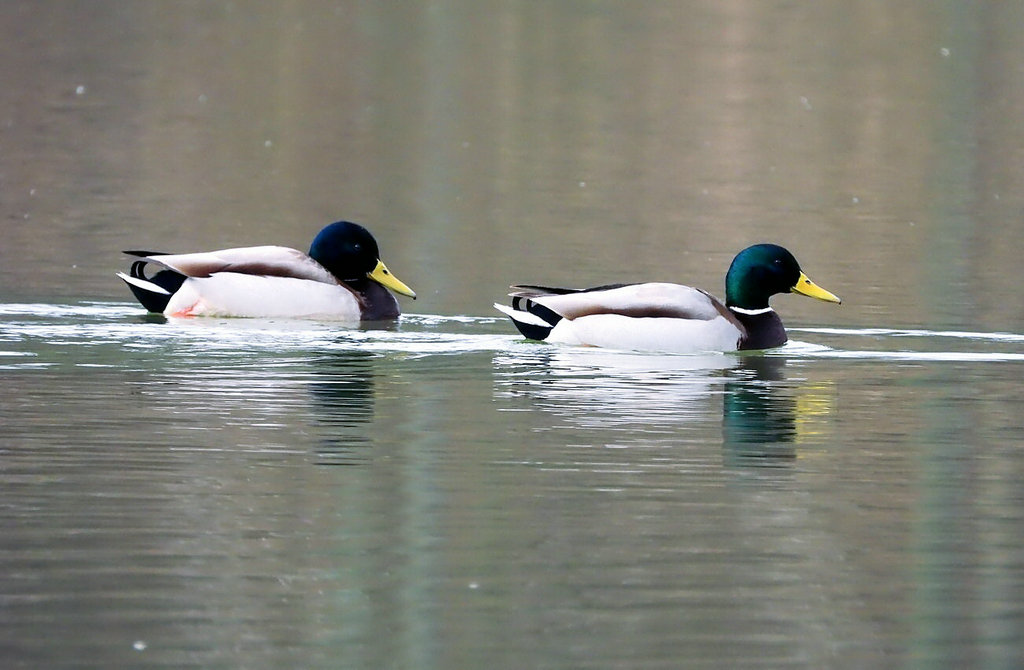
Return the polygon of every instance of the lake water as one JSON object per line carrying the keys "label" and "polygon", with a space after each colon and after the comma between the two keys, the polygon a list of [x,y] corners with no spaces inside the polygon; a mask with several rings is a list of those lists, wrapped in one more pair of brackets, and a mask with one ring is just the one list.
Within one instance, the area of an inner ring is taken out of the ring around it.
{"label": "lake water", "polygon": [[[1022,300],[1024,113],[1024,8],[1008,4],[686,3],[33,3],[0,6],[0,467],[0,660],[9,668],[463,668],[1016,667],[1024,654],[1024,304]],[[718,292],[734,252],[760,240],[786,244],[814,280],[845,299],[841,307],[786,295],[775,299],[792,341],[767,354],[667,356],[526,343],[491,307],[514,281],[575,285],[653,279],[688,282]],[[372,228],[390,268],[421,295],[394,327],[375,329],[299,320],[167,319],[145,315],[116,278],[124,247],[181,251],[269,243],[305,248],[321,225],[345,217]]]}

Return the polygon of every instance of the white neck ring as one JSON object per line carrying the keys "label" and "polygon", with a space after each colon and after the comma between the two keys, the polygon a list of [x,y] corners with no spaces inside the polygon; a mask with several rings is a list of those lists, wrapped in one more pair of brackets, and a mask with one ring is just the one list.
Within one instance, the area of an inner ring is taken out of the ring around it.
{"label": "white neck ring", "polygon": [[771,307],[767,307],[758,309],[746,309],[740,307],[730,306],[729,308],[731,311],[746,315],[751,315],[751,316],[764,314],[775,311]]}

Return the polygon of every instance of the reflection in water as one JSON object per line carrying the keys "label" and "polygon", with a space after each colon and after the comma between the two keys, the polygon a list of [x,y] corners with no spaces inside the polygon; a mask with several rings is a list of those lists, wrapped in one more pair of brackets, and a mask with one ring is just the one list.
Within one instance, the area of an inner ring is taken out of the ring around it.
{"label": "reflection in water", "polygon": [[331,465],[353,465],[366,462],[369,458],[368,452],[372,444],[366,426],[372,422],[374,414],[374,359],[378,357],[374,353],[358,350],[344,350],[329,352],[311,361],[315,375],[309,385],[314,403],[315,422],[322,427],[319,442],[316,449],[317,463]]}
{"label": "reflection in water", "polygon": [[783,370],[788,359],[780,356],[744,356],[739,367],[733,370],[726,384],[723,405],[723,446],[726,465],[760,466],[769,467],[790,464],[797,456],[797,447],[812,438],[820,438],[823,431],[823,419],[832,413],[831,387],[826,384],[787,384]]}
{"label": "reflection in water", "polygon": [[[399,332],[338,329],[313,323],[201,320],[139,323],[133,306],[0,305],[0,453],[0,515],[5,529],[0,574],[6,616],[0,643],[15,667],[61,667],[94,657],[98,666],[474,667],[478,666],[677,667],[679,658],[706,658],[708,667],[901,667],[907,658],[1011,661],[1019,656],[1020,542],[1019,364],[915,360],[914,366],[819,357],[817,347],[796,343],[762,357],[649,355],[537,346],[487,332],[488,322],[419,317],[403,319]],[[831,351],[851,351],[863,335],[830,336]],[[310,467],[312,461],[366,464],[357,468]],[[888,338],[878,348],[896,353],[907,340]]]}
{"label": "reflection in water", "polygon": [[537,407],[567,419],[578,428],[607,428],[637,424],[637,430],[647,433],[685,422],[688,417],[703,415],[705,403],[721,380],[720,373],[736,364],[736,357],[722,354],[694,355],[661,355],[572,347],[538,347],[537,352],[524,355],[501,354],[495,357],[495,364],[500,371],[499,384],[508,396],[527,394]]}
{"label": "reflection in water", "polygon": [[726,465],[776,466],[785,464],[796,457],[796,399],[781,388],[779,382],[785,379],[782,371],[786,359],[779,357],[749,356],[742,358],[741,366],[726,383],[723,405],[723,447]]}
{"label": "reflection in water", "polygon": [[[625,444],[649,444],[655,434],[678,436],[684,428],[706,417],[715,398],[722,395],[722,448],[726,465],[772,467],[789,465],[795,460],[800,442],[822,433],[822,418],[829,415],[833,406],[826,385],[787,382],[784,374],[787,358],[780,356],[736,356],[730,355],[668,356],[576,348],[541,348],[526,355],[501,354],[494,358],[499,371],[499,385],[505,397],[527,396],[531,406],[564,418],[572,427],[587,430],[628,430],[633,435]],[[621,446],[624,438],[607,431],[604,438]]]}

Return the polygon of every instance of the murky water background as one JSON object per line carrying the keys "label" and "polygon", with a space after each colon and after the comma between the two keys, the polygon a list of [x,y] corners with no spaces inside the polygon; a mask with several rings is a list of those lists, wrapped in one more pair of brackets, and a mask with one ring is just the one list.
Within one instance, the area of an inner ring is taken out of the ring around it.
{"label": "murky water background", "polygon": [[[1024,304],[1020,301],[1024,154],[1024,10],[1012,3],[527,3],[9,3],[0,6],[0,648],[4,667],[594,667],[1015,667],[1024,652],[1023,440]],[[489,307],[514,280],[578,285],[662,278],[720,290],[731,255],[758,240],[786,244],[815,280],[845,298],[841,307],[781,295],[776,302],[793,341],[768,355],[663,356],[551,347],[523,342]],[[115,277],[124,247],[185,251],[268,242],[303,247],[325,222],[354,218],[375,231],[387,264],[422,296],[392,330],[363,330],[307,321],[166,320],[144,316]]]}

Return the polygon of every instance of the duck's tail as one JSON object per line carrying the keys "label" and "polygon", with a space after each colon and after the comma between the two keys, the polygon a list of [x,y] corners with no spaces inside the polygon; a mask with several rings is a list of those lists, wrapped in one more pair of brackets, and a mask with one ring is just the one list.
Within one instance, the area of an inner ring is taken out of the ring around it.
{"label": "duck's tail", "polygon": [[[136,298],[150,313],[163,313],[171,297],[181,286],[186,279],[184,275],[168,269],[161,270],[151,277],[146,276],[144,270],[147,260],[133,261],[129,275],[119,271],[117,274],[128,286]],[[146,252],[128,251],[132,255],[159,255]]]}
{"label": "duck's tail", "polygon": [[515,296],[512,308],[498,303],[494,303],[495,308],[510,318],[522,335],[528,339],[537,340],[545,340],[562,317],[553,311],[528,299]]}

